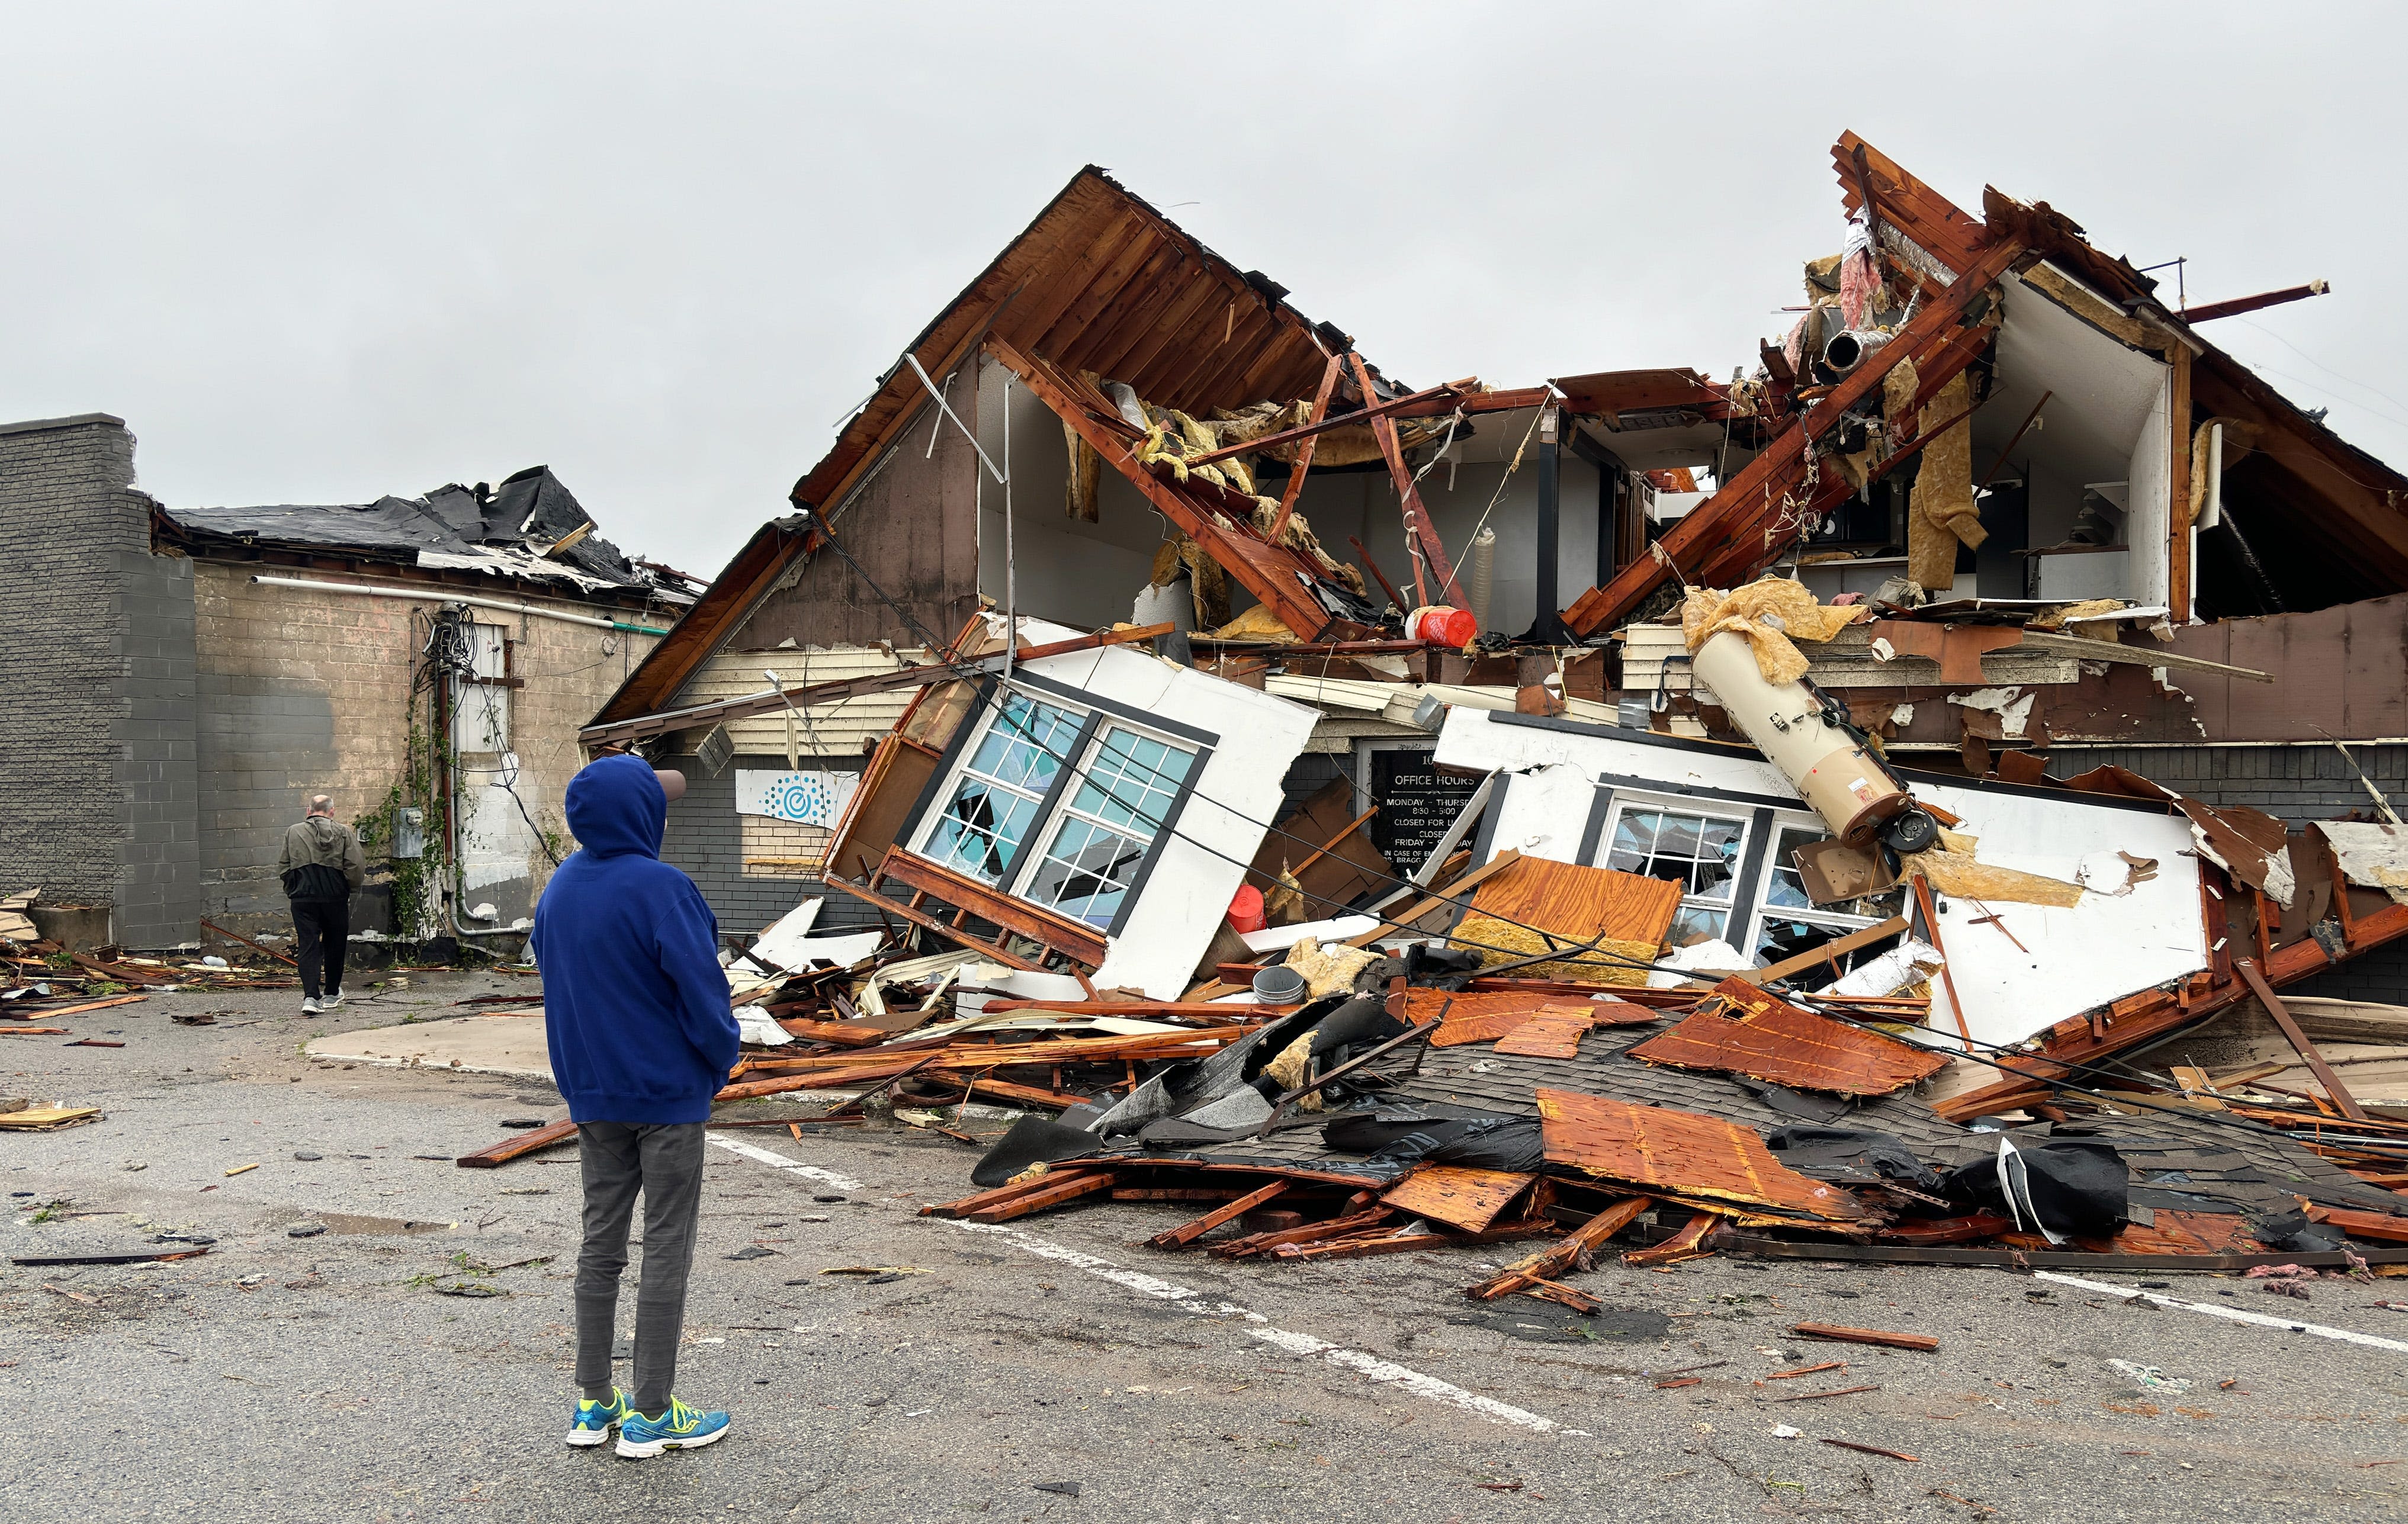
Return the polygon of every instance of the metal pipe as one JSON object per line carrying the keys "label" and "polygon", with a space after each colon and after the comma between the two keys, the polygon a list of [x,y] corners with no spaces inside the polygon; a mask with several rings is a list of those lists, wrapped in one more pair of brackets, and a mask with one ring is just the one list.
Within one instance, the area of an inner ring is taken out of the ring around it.
{"label": "metal pipe", "polygon": [[1868,356],[1890,341],[1891,334],[1869,330],[1844,330],[1833,335],[1826,344],[1823,352],[1823,365],[1836,377],[1843,377],[1855,371]]}
{"label": "metal pipe", "polygon": [[1495,549],[1498,532],[1492,527],[1484,527],[1473,539],[1470,549],[1471,569],[1469,593],[1470,609],[1483,631],[1490,628],[1490,616],[1493,601]]}
{"label": "metal pipe", "polygon": [[576,623],[617,631],[663,636],[669,632],[663,628],[565,612],[521,602],[516,604],[412,588],[396,588],[254,574],[250,579],[252,583],[292,587],[359,595],[458,605]]}

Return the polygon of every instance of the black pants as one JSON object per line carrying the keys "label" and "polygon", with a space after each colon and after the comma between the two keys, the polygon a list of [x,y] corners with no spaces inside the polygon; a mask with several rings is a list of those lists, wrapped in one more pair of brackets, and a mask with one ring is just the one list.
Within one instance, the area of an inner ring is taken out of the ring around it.
{"label": "black pants", "polygon": [[[313,1000],[340,990],[348,932],[348,904],[346,901],[290,901],[297,945],[297,954],[305,997]],[[324,971],[323,990],[321,986],[322,963]]]}
{"label": "black pants", "polygon": [[636,1303],[632,1369],[633,1399],[638,1412],[657,1417],[671,1400],[697,1219],[706,1145],[702,1123],[638,1125],[589,1121],[579,1128],[583,1194],[583,1238],[577,1268],[574,1295],[577,1333],[575,1379],[584,1399],[608,1402],[613,1390],[613,1357],[621,1276],[627,1261],[627,1238],[638,1192],[644,1197],[643,1259]]}

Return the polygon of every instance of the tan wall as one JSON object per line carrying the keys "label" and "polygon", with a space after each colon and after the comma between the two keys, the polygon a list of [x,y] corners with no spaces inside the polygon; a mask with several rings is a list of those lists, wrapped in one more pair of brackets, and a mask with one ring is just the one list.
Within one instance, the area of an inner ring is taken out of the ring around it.
{"label": "tan wall", "polygon": [[[278,930],[288,918],[275,866],[282,835],[314,792],[334,794],[337,817],[349,824],[380,805],[403,772],[412,715],[412,675],[439,591],[408,601],[251,583],[255,565],[201,563],[194,571],[201,867],[205,915],[236,931]],[[505,626],[524,687],[511,692],[511,743],[521,763],[515,790],[538,823],[566,835],[562,793],[582,762],[575,734],[657,638],[493,610],[470,610],[472,619]],[[492,902],[500,927],[527,913],[551,864],[506,795],[486,789],[507,811],[506,830],[490,825],[503,811],[464,798],[463,819],[481,822],[469,856],[506,865],[509,876],[468,889],[462,908]],[[666,627],[674,610],[641,617],[495,589],[475,593]],[[381,863],[371,858],[370,892],[354,902],[354,924],[385,927]],[[395,585],[392,577],[295,572],[330,580]],[[415,710],[423,726],[428,714],[422,696]]]}

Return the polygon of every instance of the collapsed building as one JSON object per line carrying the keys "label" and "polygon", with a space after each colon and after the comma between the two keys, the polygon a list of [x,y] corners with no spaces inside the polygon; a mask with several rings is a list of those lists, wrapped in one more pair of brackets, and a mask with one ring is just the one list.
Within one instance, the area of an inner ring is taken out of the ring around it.
{"label": "collapsed building", "polygon": [[2176,307],[2057,211],[1986,191],[1976,219],[1850,134],[1836,144],[1844,241],[1809,264],[1801,318],[1726,383],[1694,370],[1593,371],[1526,388],[1405,385],[1091,168],[921,334],[793,495],[580,734],[690,773],[664,855],[693,871],[744,949],[730,964],[749,1046],[724,1100],[842,1089],[944,1131],[943,1104],[984,1097],[1028,1109],[950,1210],[993,1222],[1079,1201],[1219,1201],[1157,1244],[1290,1260],[1549,1235],[1559,1243],[1473,1292],[1587,1302],[1555,1278],[1617,1233],[1648,1263],[1710,1251],[2223,1268],[2401,1257],[2408,1222],[2389,1187],[2408,1123],[2408,1009],[2348,996],[2396,996],[2408,907],[2401,821],[2403,481],[2200,336],[2201,324],[2324,289]]}
{"label": "collapsed building", "polygon": [[136,486],[133,436],[120,419],[95,414],[0,426],[0,551],[20,587],[18,630],[31,655],[0,678],[2,863],[48,938],[71,947],[165,948],[291,932],[276,864],[283,832],[322,791],[361,833],[372,871],[351,907],[354,934],[418,939],[468,935],[509,949],[566,837],[561,793],[581,762],[575,731],[694,596],[696,584],[612,548],[565,485],[540,466],[502,480],[356,504],[224,507],[165,506]]}

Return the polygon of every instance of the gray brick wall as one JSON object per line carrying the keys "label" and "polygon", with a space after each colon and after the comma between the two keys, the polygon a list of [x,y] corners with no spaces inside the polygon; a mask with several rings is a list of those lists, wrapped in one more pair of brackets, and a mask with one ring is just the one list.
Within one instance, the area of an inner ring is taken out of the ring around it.
{"label": "gray brick wall", "polygon": [[0,667],[0,867],[9,890],[40,886],[48,903],[108,904],[115,908],[114,937],[129,946],[156,947],[196,938],[199,911],[192,588],[189,563],[150,552],[150,500],[135,488],[134,440],[120,419],[93,414],[0,425],[0,573],[13,591],[4,633],[12,660]]}
{"label": "gray brick wall", "polygon": [[743,876],[739,819],[736,806],[736,774],[738,769],[782,770],[783,757],[738,758],[714,777],[702,777],[691,758],[681,759],[689,771],[686,796],[668,806],[663,859],[687,873],[701,890],[725,935],[754,935],[807,898],[825,896],[815,928],[831,932],[873,929],[880,925],[875,910],[857,898],[811,879]]}
{"label": "gray brick wall", "polygon": [[[2248,805],[2295,824],[2339,817],[2353,810],[2372,813],[2374,805],[2349,762],[2333,747],[2058,747],[2049,751],[2050,773],[2062,778],[2101,764],[2115,764],[2207,804]],[[2290,989],[2296,994],[2408,1004],[2408,938],[2387,945]],[[2398,810],[2408,811],[2408,746],[2351,746],[2350,754]]]}

